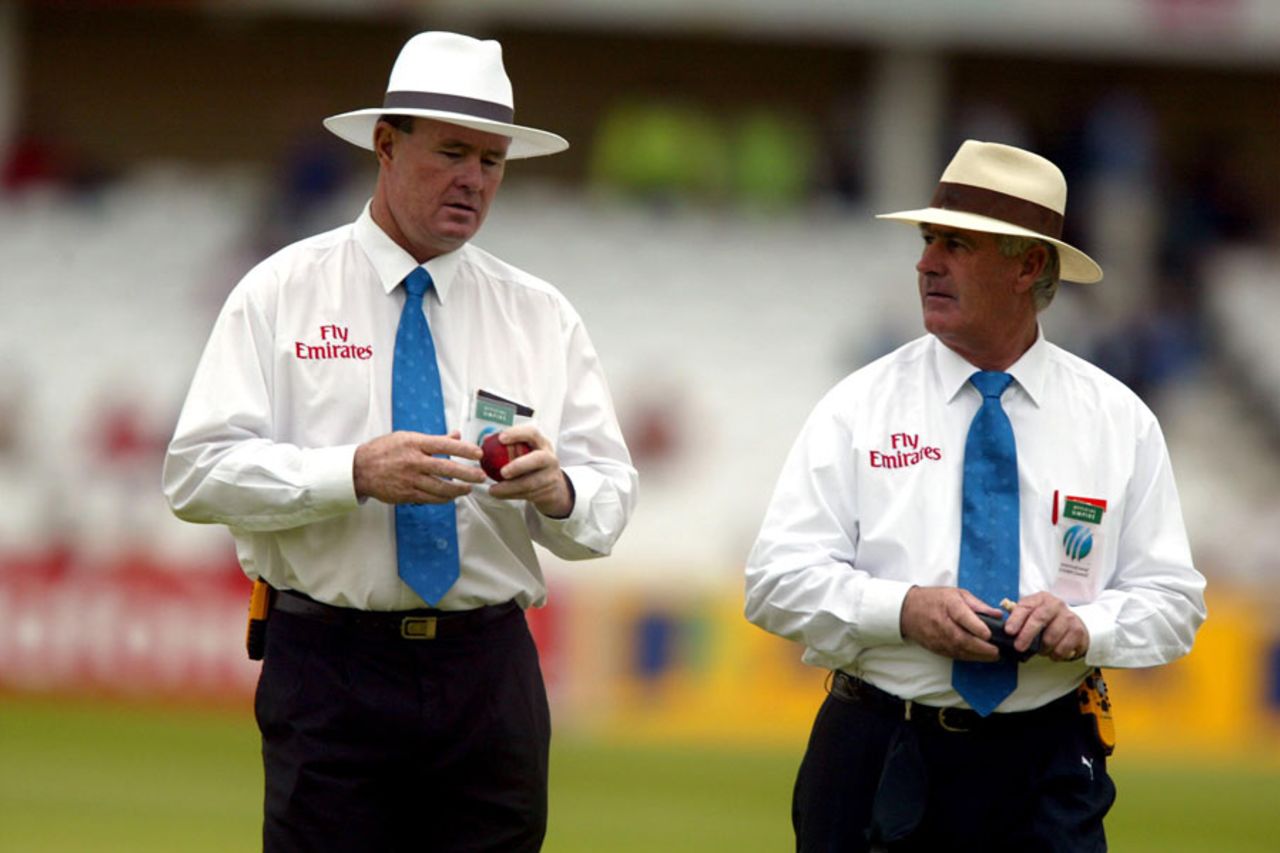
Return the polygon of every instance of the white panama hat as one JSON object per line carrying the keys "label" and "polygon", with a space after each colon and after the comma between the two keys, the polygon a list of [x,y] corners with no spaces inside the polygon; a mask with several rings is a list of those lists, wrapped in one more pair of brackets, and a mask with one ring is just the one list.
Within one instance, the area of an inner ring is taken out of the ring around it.
{"label": "white panama hat", "polygon": [[346,141],[372,151],[374,126],[381,115],[391,114],[423,117],[511,138],[507,159],[518,159],[557,153],[570,147],[567,141],[554,133],[513,124],[514,106],[512,87],[503,65],[501,44],[492,40],[480,40],[450,32],[423,32],[407,40],[393,66],[382,106],[343,113],[324,119],[324,127]]}
{"label": "white panama hat", "polygon": [[960,147],[944,172],[928,208],[881,214],[877,218],[913,223],[927,223],[983,232],[1030,237],[1044,240],[1059,248],[1060,276],[1063,280],[1085,283],[1097,282],[1104,276],[1100,266],[1086,254],[1061,240],[1067,192],[1066,181],[1060,169],[1049,160],[1027,151],[1003,144],[966,140]]}

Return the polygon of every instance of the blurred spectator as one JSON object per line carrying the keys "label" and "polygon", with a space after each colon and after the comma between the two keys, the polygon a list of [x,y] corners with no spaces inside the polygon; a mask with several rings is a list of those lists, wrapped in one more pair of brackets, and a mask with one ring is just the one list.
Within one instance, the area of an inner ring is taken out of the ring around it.
{"label": "blurred spectator", "polygon": [[746,209],[767,212],[793,208],[807,200],[815,188],[818,153],[818,145],[812,128],[800,118],[757,107],[742,117],[734,128],[728,151],[731,164],[730,182],[735,200]]}
{"label": "blurred spectator", "polygon": [[297,133],[285,148],[279,165],[272,198],[264,211],[267,221],[260,233],[267,244],[261,247],[265,252],[290,243],[303,236],[333,227],[345,214],[335,219],[331,206],[351,177],[351,158],[341,142],[323,130],[319,124],[312,122]]}
{"label": "blurred spectator", "polygon": [[619,400],[619,412],[623,433],[634,464],[644,477],[659,477],[677,470],[683,453],[688,445],[684,439],[688,429],[689,404],[679,382],[672,378],[648,378],[640,388],[633,389]]}
{"label": "blurred spectator", "polygon": [[34,132],[28,132],[19,135],[7,152],[0,175],[0,187],[6,192],[19,192],[33,187],[63,184],[70,180],[72,172],[70,155],[50,137]]}
{"label": "blurred spectator", "polygon": [[1124,323],[1145,301],[1152,288],[1157,239],[1160,228],[1160,199],[1156,190],[1157,132],[1155,121],[1145,100],[1130,91],[1116,91],[1103,96],[1087,115],[1083,130],[1083,183],[1081,198],[1087,213],[1080,220],[1088,225],[1084,240],[1105,268],[1111,284],[1103,293],[1108,314]]}
{"label": "blurred spectator", "polygon": [[697,106],[668,98],[637,98],[617,103],[602,119],[594,141],[590,168],[591,180],[596,186],[664,205],[692,199],[714,199],[722,197],[729,179],[728,161],[723,133],[715,121]]}

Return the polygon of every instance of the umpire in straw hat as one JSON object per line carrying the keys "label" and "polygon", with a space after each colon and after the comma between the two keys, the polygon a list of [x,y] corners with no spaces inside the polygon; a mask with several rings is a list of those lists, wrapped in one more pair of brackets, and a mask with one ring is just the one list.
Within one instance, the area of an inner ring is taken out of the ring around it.
{"label": "umpire in straw hat", "polygon": [[354,222],[286,247],[251,270],[228,297],[199,364],[165,461],[164,490],[175,513],[187,521],[226,524],[234,534],[242,566],[271,605],[265,623],[265,655],[255,703],[265,769],[265,850],[334,850],[532,851],[540,848],[546,829],[549,727],[547,695],[523,611],[543,603],[548,593],[533,543],[571,561],[607,555],[630,517],[638,479],[622,439],[599,360],[579,316],[555,287],[472,245],[511,159],[552,154],[568,147],[561,136],[515,123],[513,96],[498,42],[428,31],[409,39],[395,62],[382,106],[332,116],[324,124],[339,137],[373,152],[379,166],[372,199]]}
{"label": "umpire in straw hat", "polygon": [[795,785],[792,816],[799,851],[1093,851],[1106,849],[1103,821],[1116,793],[1105,767],[1114,742],[1113,722],[1100,667],[1154,667],[1186,654],[1205,615],[1204,580],[1192,564],[1170,463],[1159,425],[1149,409],[1119,381],[1045,340],[1037,318],[1053,299],[1060,279],[1097,283],[1103,274],[1093,259],[1061,239],[1067,185],[1059,169],[1040,155],[1003,145],[966,140],[947,167],[928,207],[883,216],[918,226],[924,245],[915,269],[926,335],[846,377],[816,405],[786,461],[746,568],[746,617],[764,629],[803,644],[805,662],[829,670],[828,695],[817,715]]}

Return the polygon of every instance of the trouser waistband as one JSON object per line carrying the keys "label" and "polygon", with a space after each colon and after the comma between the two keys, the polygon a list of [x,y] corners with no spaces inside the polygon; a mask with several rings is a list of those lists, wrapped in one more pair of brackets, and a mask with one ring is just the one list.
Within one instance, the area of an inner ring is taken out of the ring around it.
{"label": "trouser waistband", "polygon": [[1033,710],[1007,713],[996,713],[983,717],[971,709],[925,705],[897,697],[869,683],[838,670],[833,673],[829,691],[831,695],[919,725],[951,732],[962,732],[1028,725],[1041,725],[1055,718],[1063,718],[1080,711],[1080,702],[1076,690]]}
{"label": "trouser waistband", "polygon": [[468,610],[450,611],[426,608],[402,611],[368,611],[329,605],[292,590],[280,590],[275,593],[273,609],[324,623],[407,640],[426,640],[441,639],[472,634],[521,610],[515,601]]}

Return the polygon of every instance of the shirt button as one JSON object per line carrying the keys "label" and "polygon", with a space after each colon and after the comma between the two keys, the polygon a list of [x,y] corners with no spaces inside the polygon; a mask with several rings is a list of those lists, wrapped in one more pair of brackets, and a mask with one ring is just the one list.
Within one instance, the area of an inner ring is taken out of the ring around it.
{"label": "shirt button", "polygon": [[439,550],[443,551],[448,549],[449,545],[446,539],[441,538],[435,539],[435,547]]}

